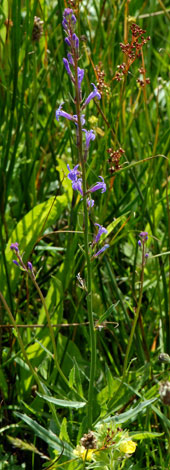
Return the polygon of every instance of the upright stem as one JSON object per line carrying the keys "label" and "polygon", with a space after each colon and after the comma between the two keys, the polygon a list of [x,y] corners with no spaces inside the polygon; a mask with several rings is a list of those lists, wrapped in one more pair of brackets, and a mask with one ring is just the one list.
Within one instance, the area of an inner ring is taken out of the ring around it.
{"label": "upright stem", "polygon": [[95,375],[96,363],[96,341],[95,336],[93,316],[92,305],[92,291],[91,272],[91,265],[89,253],[88,228],[88,214],[86,198],[86,183],[85,162],[83,157],[82,148],[82,132],[81,119],[80,100],[80,96],[78,86],[78,81],[77,66],[78,68],[76,53],[74,57],[75,67],[75,81],[76,103],[76,110],[78,126],[78,146],[79,160],[81,164],[82,172],[83,199],[84,215],[84,237],[85,253],[87,268],[87,306],[89,323],[90,339],[91,360],[90,363],[90,377],[88,395],[87,415],[88,419],[88,428],[90,429],[92,425],[93,417],[93,391]]}

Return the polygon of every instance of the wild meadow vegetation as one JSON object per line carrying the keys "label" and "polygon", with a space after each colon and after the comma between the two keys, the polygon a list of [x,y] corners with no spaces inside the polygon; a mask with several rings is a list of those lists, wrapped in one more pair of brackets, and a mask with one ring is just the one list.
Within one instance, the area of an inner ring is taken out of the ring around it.
{"label": "wild meadow vegetation", "polygon": [[0,470],[39,469],[154,470],[170,468],[170,250],[169,164],[170,132],[170,80],[169,75],[170,11],[168,0],[106,0],[74,1],[2,0],[0,7],[0,155],[0,405]]}

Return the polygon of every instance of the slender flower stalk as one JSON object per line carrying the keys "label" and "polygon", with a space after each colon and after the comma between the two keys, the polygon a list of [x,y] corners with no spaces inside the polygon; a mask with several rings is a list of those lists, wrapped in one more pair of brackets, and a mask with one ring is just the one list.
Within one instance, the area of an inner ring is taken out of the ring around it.
{"label": "slender flower stalk", "polygon": [[[90,376],[88,396],[87,417],[88,415],[88,427],[91,428],[93,417],[92,413],[93,407],[93,396],[96,362],[96,350],[95,333],[92,308],[92,293],[91,270],[91,262],[89,252],[88,218],[88,209],[94,205],[94,200],[87,198],[85,162],[90,143],[90,141],[95,139],[95,135],[92,130],[88,131],[82,128],[85,122],[82,112],[83,108],[95,97],[100,98],[99,94],[95,85],[93,85],[94,89],[86,100],[83,107],[81,106],[82,94],[81,87],[84,76],[84,70],[80,68],[78,64],[79,56],[79,40],[74,30],[75,29],[76,19],[72,9],[66,8],[64,11],[62,24],[66,35],[65,41],[70,49],[66,59],[63,60],[65,68],[73,83],[75,90],[75,97],[76,115],[69,115],[61,110],[61,105],[55,114],[58,121],[60,116],[63,116],[70,120],[74,121],[77,127],[77,144],[79,163],[71,170],[68,164],[67,168],[69,171],[68,177],[71,181],[73,190],[78,190],[83,197],[84,219],[84,238],[85,254],[87,270],[87,306],[89,322],[91,359],[90,364]],[[83,151],[83,147],[82,130],[86,135],[86,140],[85,155]],[[81,177],[78,167],[81,166]]]}
{"label": "slender flower stalk", "polygon": [[[93,419],[93,397],[94,385],[96,366],[96,343],[94,326],[92,304],[92,293],[91,270],[91,265],[89,253],[89,248],[88,225],[88,212],[87,207],[86,196],[85,195],[83,199],[84,213],[84,235],[85,253],[87,269],[87,306],[89,323],[90,337],[91,360],[90,363],[90,377],[88,395],[88,406],[87,411],[88,423],[88,427],[91,428]],[[79,160],[81,164],[82,174],[82,178],[83,194],[86,195],[86,179],[85,166],[85,162],[83,158],[82,145],[82,130],[81,119],[80,102],[79,87],[77,75],[77,59],[75,54],[74,58],[75,68],[75,72],[76,104],[76,110],[78,125],[78,137],[77,141],[78,145]]]}

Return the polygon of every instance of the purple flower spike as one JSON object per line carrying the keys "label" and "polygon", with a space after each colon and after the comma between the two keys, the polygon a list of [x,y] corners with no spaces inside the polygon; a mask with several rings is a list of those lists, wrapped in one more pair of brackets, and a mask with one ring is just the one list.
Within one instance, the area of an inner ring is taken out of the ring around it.
{"label": "purple flower spike", "polygon": [[33,271],[33,267],[31,262],[28,261],[27,265],[29,270],[32,272]]}
{"label": "purple flower spike", "polygon": [[72,73],[70,68],[68,60],[65,58],[63,58],[63,62],[66,70],[69,76],[72,77]]}
{"label": "purple flower spike", "polygon": [[89,189],[89,193],[90,191],[91,193],[101,189],[101,193],[107,192],[106,191],[106,185],[104,181],[104,178],[101,176],[98,177],[101,178],[102,182],[97,182],[94,186],[93,185],[91,189]]}
{"label": "purple flower spike", "polygon": [[62,110],[62,108],[63,102],[56,111],[56,117],[57,121],[59,121],[59,117],[63,117],[67,119],[72,121],[76,121],[76,119],[73,115],[69,114]]}
{"label": "purple flower spike", "polygon": [[89,198],[87,198],[87,205],[90,209],[91,208],[94,206],[94,200]]}
{"label": "purple flower spike", "polygon": [[94,87],[93,92],[91,92],[85,101],[84,105],[82,106],[84,107],[89,104],[90,101],[95,98],[100,99],[101,99],[101,95],[98,91],[96,86],[92,83],[91,83],[93,86]]}
{"label": "purple flower spike", "polygon": [[19,250],[18,246],[20,245],[16,242],[14,244],[13,242],[10,246],[10,249],[15,251],[16,252],[20,251]]}
{"label": "purple flower spike", "polygon": [[93,255],[93,257],[97,257],[98,256],[102,253],[108,248],[109,248],[110,245],[109,244],[105,244],[98,252]]}
{"label": "purple flower spike", "polygon": [[105,233],[105,234],[108,233],[107,229],[104,228],[104,227],[97,223],[94,224],[99,227],[98,233],[95,238],[94,242],[97,243],[99,240],[102,234]]}
{"label": "purple flower spike", "polygon": [[77,181],[73,181],[72,186],[73,190],[78,190],[83,197],[82,183],[82,179],[80,177]]}
{"label": "purple flower spike", "polygon": [[89,149],[90,142],[91,140],[94,141],[95,139],[95,135],[93,130],[86,131],[88,130],[84,129],[81,129],[85,132],[86,136],[86,149]]}
{"label": "purple flower spike", "polygon": [[84,69],[82,69],[78,67],[77,71],[78,70],[77,74],[78,72],[78,88],[80,89],[81,88],[81,84],[84,76]]}
{"label": "purple flower spike", "polygon": [[69,164],[67,164],[67,169],[68,167],[69,172],[67,176],[71,181],[76,182],[77,180],[77,176],[81,173],[76,169],[80,166],[79,165],[78,163],[71,171]]}
{"label": "purple flower spike", "polygon": [[20,267],[19,263],[15,260],[13,260],[13,262],[16,266]]}

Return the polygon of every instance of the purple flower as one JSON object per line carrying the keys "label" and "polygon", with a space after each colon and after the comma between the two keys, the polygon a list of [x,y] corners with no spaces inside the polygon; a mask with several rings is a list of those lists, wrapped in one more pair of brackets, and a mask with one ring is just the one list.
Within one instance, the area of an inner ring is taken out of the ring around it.
{"label": "purple flower", "polygon": [[83,197],[82,183],[82,179],[80,178],[78,179],[76,180],[78,181],[73,181],[72,186],[73,190],[78,190],[81,194]]}
{"label": "purple flower", "polygon": [[64,12],[63,13],[63,14],[64,19],[67,15],[68,16],[73,13],[73,10],[69,8],[65,8]]}
{"label": "purple flower", "polygon": [[96,97],[97,99],[101,99],[101,96],[97,89],[97,87],[92,83],[91,83],[93,86],[94,87],[93,92],[91,92],[85,101],[84,105],[82,106],[84,107],[89,104],[90,101]]}
{"label": "purple flower", "polygon": [[139,235],[143,240],[143,241],[147,241],[148,239],[148,232],[146,232],[142,231]]}
{"label": "purple flower", "polygon": [[63,62],[66,70],[69,76],[73,79],[73,77],[69,64],[68,60],[65,58],[63,58]]}
{"label": "purple flower", "polygon": [[77,20],[76,19],[75,15],[73,14],[72,13],[71,20],[74,25],[75,25]]}
{"label": "purple flower", "polygon": [[71,171],[69,164],[67,164],[67,169],[68,167],[69,172],[67,176],[71,181],[76,182],[77,180],[77,176],[81,173],[76,169],[80,166],[79,165],[78,163]]}
{"label": "purple flower", "polygon": [[141,240],[138,240],[138,246],[141,247],[142,245]]}
{"label": "purple flower", "polygon": [[64,18],[63,17],[62,25],[64,30],[67,31],[67,29],[68,21]]}
{"label": "purple flower", "polygon": [[93,130],[91,130],[87,131],[86,129],[82,129],[82,131],[84,131],[86,135],[86,149],[88,149],[90,144],[91,139],[93,142],[95,139],[95,135]]}
{"label": "purple flower", "polygon": [[93,255],[93,257],[97,257],[98,256],[102,253],[108,248],[109,248],[110,245],[109,244],[105,244],[98,252]]}
{"label": "purple flower", "polygon": [[71,53],[67,53],[67,57],[70,64],[74,66],[74,61]]}
{"label": "purple flower", "polygon": [[149,253],[145,253],[145,258],[148,258],[149,257]]}
{"label": "purple flower", "polygon": [[98,182],[93,186],[92,187],[92,188],[88,190],[88,192],[92,192],[91,193],[96,191],[100,189],[101,189],[101,193],[107,192],[106,191],[106,185],[104,181],[104,178],[101,176],[98,177],[101,178],[102,182]]}
{"label": "purple flower", "polygon": [[[82,114],[80,120],[81,118],[81,125],[84,125],[85,123],[84,115],[85,116],[86,115]],[[73,115],[73,117],[75,121],[76,125],[77,123],[77,115]]]}
{"label": "purple flower", "polygon": [[79,39],[75,33],[73,33],[72,38],[74,42],[75,46],[75,47],[78,51],[79,45]]}
{"label": "purple flower", "polygon": [[71,46],[71,43],[68,37],[67,37],[64,39],[67,45],[70,46]]}
{"label": "purple flower", "polygon": [[18,245],[19,247],[19,243],[15,242],[16,243],[12,243],[10,246],[10,249],[15,251],[16,252],[20,251],[19,250]]}
{"label": "purple flower", "polygon": [[28,261],[27,265],[29,270],[32,272],[33,271],[33,267],[31,262]]}
{"label": "purple flower", "polygon": [[13,260],[13,262],[16,266],[20,267],[19,263],[15,260]]}
{"label": "purple flower", "polygon": [[94,200],[89,198],[87,198],[87,205],[90,209],[91,208],[94,206]]}
{"label": "purple flower", "polygon": [[82,69],[78,67],[77,71],[78,77],[78,88],[80,89],[81,88],[81,84],[84,76],[84,69]]}
{"label": "purple flower", "polygon": [[56,117],[57,121],[59,121],[59,117],[63,117],[67,119],[72,121],[76,121],[76,120],[75,116],[72,115],[62,110],[63,102],[56,111]]}
{"label": "purple flower", "polygon": [[98,233],[95,238],[94,242],[97,243],[99,240],[102,234],[105,233],[105,234],[108,233],[107,229],[104,228],[104,227],[97,223],[94,224],[99,227]]}

